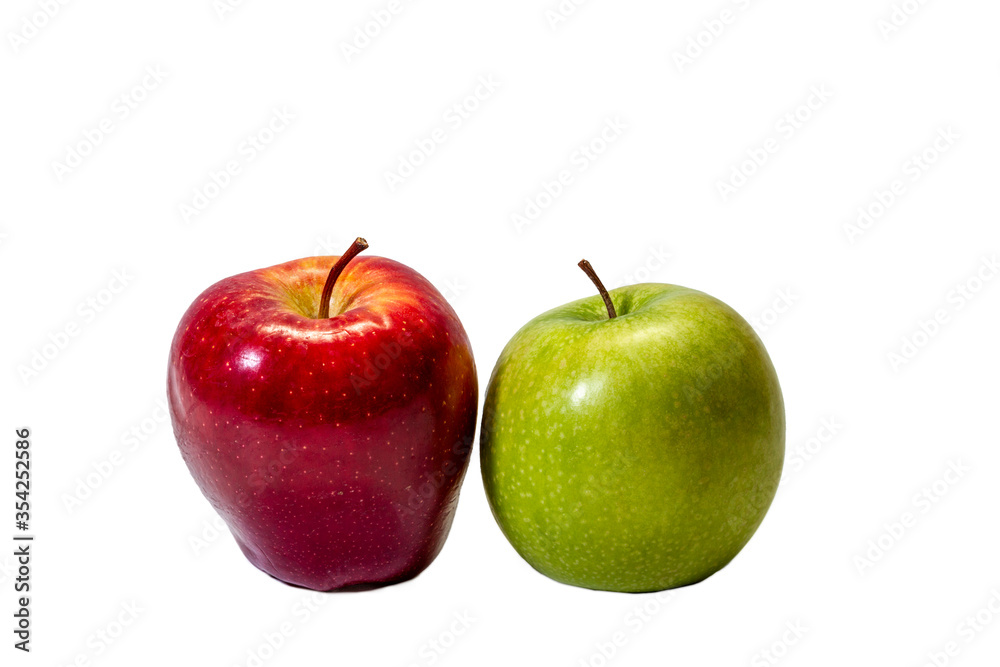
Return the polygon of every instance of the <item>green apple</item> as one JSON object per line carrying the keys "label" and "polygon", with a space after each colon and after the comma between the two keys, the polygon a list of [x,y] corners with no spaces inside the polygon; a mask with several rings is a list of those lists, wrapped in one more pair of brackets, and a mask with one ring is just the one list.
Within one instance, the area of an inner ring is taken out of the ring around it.
{"label": "green apple", "polygon": [[569,303],[536,317],[516,333],[499,357],[488,386],[481,432],[481,465],[488,500],[500,528],[519,554],[538,571],[560,582],[592,589],[629,592],[657,591],[697,583],[724,567],[745,546],[761,523],[776,492],[784,459],[784,407],[777,376],[762,342],[748,323],[728,305],[702,292],[669,284],[637,284],[606,292],[587,262],[580,263],[602,294]]}

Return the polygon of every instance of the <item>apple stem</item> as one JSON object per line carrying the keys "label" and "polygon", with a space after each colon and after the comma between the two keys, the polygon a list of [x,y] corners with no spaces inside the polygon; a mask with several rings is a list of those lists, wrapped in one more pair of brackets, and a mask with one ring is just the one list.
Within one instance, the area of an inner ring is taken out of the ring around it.
{"label": "apple stem", "polygon": [[592,266],[587,260],[583,259],[577,264],[588,276],[597,288],[606,306],[609,317],[609,319],[614,319],[617,315],[613,304],[609,294],[598,276]]}
{"label": "apple stem", "polygon": [[359,236],[341,257],[337,261],[331,269],[324,286],[321,298],[318,319],[327,319],[330,315],[330,301],[335,283],[349,262],[362,251],[368,248],[368,242]]}

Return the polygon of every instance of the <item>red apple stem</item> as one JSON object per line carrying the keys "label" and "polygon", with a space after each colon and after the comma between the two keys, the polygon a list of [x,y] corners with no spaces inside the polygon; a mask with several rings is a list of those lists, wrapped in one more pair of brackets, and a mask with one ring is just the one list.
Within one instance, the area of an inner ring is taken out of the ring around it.
{"label": "red apple stem", "polygon": [[587,260],[583,259],[577,264],[588,276],[597,288],[606,306],[609,317],[609,319],[613,319],[617,316],[616,311],[609,294],[598,276],[592,266]]}
{"label": "red apple stem", "polygon": [[324,286],[321,298],[318,319],[327,319],[330,315],[330,302],[334,286],[339,277],[349,262],[362,251],[369,247],[365,239],[358,237],[341,257],[337,261],[331,269]]}

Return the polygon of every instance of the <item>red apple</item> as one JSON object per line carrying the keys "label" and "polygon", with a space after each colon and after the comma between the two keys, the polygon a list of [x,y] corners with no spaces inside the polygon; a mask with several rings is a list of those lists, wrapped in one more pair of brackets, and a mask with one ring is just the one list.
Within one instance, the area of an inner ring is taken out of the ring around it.
{"label": "red apple", "polygon": [[[187,466],[207,499],[225,520],[244,554],[255,566],[282,581],[317,590],[392,583],[415,577],[437,556],[449,532],[469,458],[476,424],[478,389],[471,345],[458,317],[440,293],[417,272],[395,261],[371,255],[350,260],[368,245],[361,239],[342,257],[312,257],[230,277],[211,286],[194,301],[181,320],[171,346],[167,389],[174,433]],[[331,315],[325,316],[321,303],[330,305]],[[333,294],[323,300],[324,287]]]}

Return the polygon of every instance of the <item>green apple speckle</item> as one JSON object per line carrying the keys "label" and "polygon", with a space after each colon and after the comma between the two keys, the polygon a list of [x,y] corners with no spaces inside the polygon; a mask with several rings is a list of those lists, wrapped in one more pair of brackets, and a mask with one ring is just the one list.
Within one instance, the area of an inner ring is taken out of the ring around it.
{"label": "green apple speckle", "polygon": [[593,589],[634,592],[656,591],[698,582],[724,567],[747,543],[760,524],[776,492],[784,456],[784,409],[777,377],[763,344],[749,325],[730,307],[707,294],[674,285],[642,284],[617,289],[609,293],[618,316],[612,320],[600,296],[578,300],[538,316],[518,331],[502,352],[489,383],[484,410],[481,440],[482,473],[490,506],[505,536],[530,565],[557,581]]}

